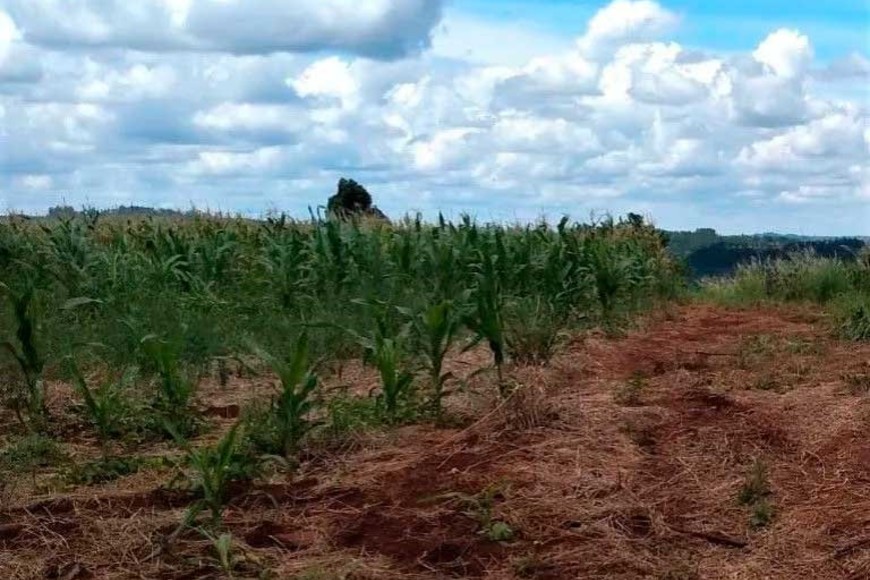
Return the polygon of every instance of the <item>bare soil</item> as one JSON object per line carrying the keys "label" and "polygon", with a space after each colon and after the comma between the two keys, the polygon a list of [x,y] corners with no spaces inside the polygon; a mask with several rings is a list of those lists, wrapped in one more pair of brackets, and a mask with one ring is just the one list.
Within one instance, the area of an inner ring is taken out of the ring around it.
{"label": "bare soil", "polygon": [[[788,308],[737,310],[693,304],[650,318],[637,330],[617,339],[599,334],[576,338],[546,367],[511,368],[510,376],[520,387],[508,401],[473,402],[475,419],[461,427],[409,426],[370,436],[339,452],[314,454],[296,473],[234,490],[224,521],[235,542],[236,577],[328,579],[454,578],[773,579],[870,579],[870,396],[848,388],[852,381],[870,376],[870,345],[836,341],[817,310]],[[163,487],[171,473],[155,468],[100,486],[84,486],[40,497],[22,476],[0,507],[0,578],[222,578],[210,542],[190,531],[166,543],[193,498]],[[243,403],[241,378],[226,387],[204,386],[210,419],[229,426]],[[737,501],[755,464],[765,465],[769,514],[762,526],[752,520],[755,507]],[[76,440],[73,447],[83,457],[97,453],[94,441]],[[508,540],[496,541],[491,533],[496,522],[510,530]],[[451,404],[466,407],[473,404],[459,398]]]}

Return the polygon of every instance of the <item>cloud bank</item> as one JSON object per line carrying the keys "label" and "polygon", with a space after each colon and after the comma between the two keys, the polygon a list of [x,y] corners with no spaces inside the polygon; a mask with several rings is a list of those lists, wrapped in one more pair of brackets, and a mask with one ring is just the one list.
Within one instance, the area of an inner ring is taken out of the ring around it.
{"label": "cloud bank", "polygon": [[278,208],[297,212],[324,202],[339,176],[352,176],[367,184],[387,211],[469,211],[483,218],[525,219],[568,212],[579,219],[596,210],[647,212],[669,227],[715,226],[729,231],[779,229],[817,233],[870,233],[870,133],[867,107],[870,60],[852,47],[830,63],[815,57],[811,38],[797,29],[777,28],[752,46],[726,53],[675,43],[672,35],[691,18],[650,0],[616,0],[579,25],[574,43],[540,42],[547,52],[505,51],[506,58],[463,58],[462,45],[475,55],[487,55],[500,24],[470,19],[434,0],[299,0],[291,3],[262,0],[79,0],[0,0],[0,207],[37,212],[57,203],[108,205],[132,203],[258,212]]}

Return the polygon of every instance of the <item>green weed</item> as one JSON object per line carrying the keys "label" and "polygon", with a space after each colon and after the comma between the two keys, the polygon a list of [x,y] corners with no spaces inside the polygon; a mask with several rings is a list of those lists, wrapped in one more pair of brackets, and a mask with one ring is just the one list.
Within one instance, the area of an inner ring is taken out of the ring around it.
{"label": "green weed", "polygon": [[66,461],[66,455],[56,441],[42,434],[37,433],[28,435],[15,439],[4,449],[0,453],[0,471],[7,471],[15,473],[22,473],[42,467],[51,467]]}
{"label": "green weed", "polygon": [[642,393],[647,389],[648,383],[646,378],[641,374],[635,373],[629,380],[621,385],[614,393],[614,399],[618,404],[628,406],[640,406]]}

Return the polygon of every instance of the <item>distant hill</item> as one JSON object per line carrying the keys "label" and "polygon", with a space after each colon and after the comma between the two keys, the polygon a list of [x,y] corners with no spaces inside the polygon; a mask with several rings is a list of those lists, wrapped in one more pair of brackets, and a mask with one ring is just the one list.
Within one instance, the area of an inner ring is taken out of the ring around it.
{"label": "distant hill", "polygon": [[695,278],[726,275],[732,273],[739,264],[751,261],[786,257],[797,252],[812,252],[820,256],[853,259],[869,241],[865,238],[853,237],[839,238],[770,233],[752,235],[722,236],[712,229],[699,229],[692,232],[666,232],[669,240],[668,247],[674,255],[684,260],[691,276]]}

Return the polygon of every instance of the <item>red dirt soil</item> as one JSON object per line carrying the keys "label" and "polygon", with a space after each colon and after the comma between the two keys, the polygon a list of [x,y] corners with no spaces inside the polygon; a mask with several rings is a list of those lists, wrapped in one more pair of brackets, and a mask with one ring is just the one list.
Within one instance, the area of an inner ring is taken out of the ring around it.
{"label": "red dirt soil", "polygon": [[[492,405],[478,421],[462,429],[406,426],[341,454],[313,461],[294,476],[234,491],[224,522],[235,539],[238,577],[256,577],[266,569],[276,578],[511,578],[720,579],[870,579],[870,397],[848,390],[849,377],[870,376],[870,346],[833,340],[817,311],[778,308],[735,310],[694,304],[660,316],[621,339],[595,335],[576,340],[545,367],[512,368],[510,377],[523,386],[508,402]],[[0,508],[0,569],[2,578],[221,578],[208,542],[191,532],[180,535],[170,547],[164,544],[191,498],[158,488],[163,474],[139,474],[107,486],[84,487],[61,497],[35,498]],[[764,527],[749,525],[754,509],[736,500],[755,462],[765,464],[771,519]],[[507,524],[513,537],[500,542],[487,537],[494,523]],[[630,400],[618,395],[633,388]]]}

